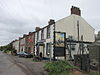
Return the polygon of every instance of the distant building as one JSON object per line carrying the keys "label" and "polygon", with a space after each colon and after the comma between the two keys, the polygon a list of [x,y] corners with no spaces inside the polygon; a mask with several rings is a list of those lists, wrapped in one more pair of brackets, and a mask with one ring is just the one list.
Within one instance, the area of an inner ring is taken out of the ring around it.
{"label": "distant building", "polygon": [[[51,19],[48,23],[48,25],[42,28],[37,27],[36,29],[35,36],[35,55],[40,55],[38,54],[42,53],[43,57],[47,57],[48,58],[52,57],[53,59],[54,55],[54,43],[55,45],[54,41],[55,37],[53,36],[55,36],[54,32],[62,32],[66,33],[66,39],[70,37],[71,36],[73,40],[80,41],[81,41],[81,36],[83,36],[83,41],[88,42],[93,42],[95,41],[94,32],[95,31],[93,27],[86,22],[81,16],[81,10],[79,8],[72,6],[71,11],[71,15],[62,19],[59,20],[55,22],[55,21]],[[77,54],[79,45],[78,44],[74,44],[73,47],[76,49],[72,50],[72,58],[73,56],[73,55]],[[67,48],[65,52],[66,56],[67,55],[69,54]]]}
{"label": "distant building", "polygon": [[12,43],[13,48],[16,50],[18,51],[16,52],[22,52],[23,51],[31,53],[34,53],[34,50],[35,46],[34,48],[35,44],[35,32],[29,32],[29,34],[28,35],[24,34],[23,37],[19,37],[19,39],[18,40],[14,40]]}
{"label": "distant building", "polygon": [[35,40],[35,33],[33,32],[29,32],[29,34],[25,37],[26,39],[26,50],[25,51],[30,53],[34,53]]}
{"label": "distant building", "polygon": [[100,42],[100,36],[96,36],[96,40],[94,41],[99,42]]}
{"label": "distant building", "polygon": [[18,53],[19,51],[19,40],[16,40],[12,42],[12,45],[15,50],[17,50]]}
{"label": "distant building", "polygon": [[19,38],[19,52],[24,51],[26,51],[26,38],[24,38],[28,35],[23,35],[23,37]]}

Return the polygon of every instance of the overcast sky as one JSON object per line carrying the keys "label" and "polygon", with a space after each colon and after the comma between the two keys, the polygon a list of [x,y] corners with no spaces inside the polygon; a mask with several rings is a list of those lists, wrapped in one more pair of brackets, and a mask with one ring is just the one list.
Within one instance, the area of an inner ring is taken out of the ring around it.
{"label": "overcast sky", "polygon": [[35,27],[38,26],[42,27],[46,25],[47,25],[49,19],[55,19],[56,21],[64,17],[66,17],[70,15],[70,9],[72,5],[75,6],[80,7],[80,8],[82,12],[82,17],[96,30],[96,34],[100,29],[100,0],[0,0],[0,45],[5,45],[12,41],[12,40],[17,39],[23,35],[24,34],[28,34],[26,33],[34,31]]}

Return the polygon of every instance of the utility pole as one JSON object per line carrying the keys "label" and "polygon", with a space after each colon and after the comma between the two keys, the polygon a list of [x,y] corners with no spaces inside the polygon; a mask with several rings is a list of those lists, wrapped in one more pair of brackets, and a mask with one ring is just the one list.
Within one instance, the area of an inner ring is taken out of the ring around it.
{"label": "utility pole", "polygon": [[79,21],[77,21],[77,28],[78,38],[78,42],[79,40]]}
{"label": "utility pole", "polygon": [[70,55],[70,60],[72,60],[72,54],[71,56],[72,51],[71,53],[72,48],[71,45],[72,37],[70,35],[69,39],[70,43],[69,41],[70,45],[69,43],[70,47],[70,51],[69,49]]}
{"label": "utility pole", "polygon": [[51,50],[52,46],[52,42],[50,42],[50,62],[52,58],[51,56],[52,54],[51,55],[52,51],[51,53],[52,48]]}
{"label": "utility pole", "polygon": [[54,20],[54,24],[53,35],[53,58],[55,61],[55,22]]}

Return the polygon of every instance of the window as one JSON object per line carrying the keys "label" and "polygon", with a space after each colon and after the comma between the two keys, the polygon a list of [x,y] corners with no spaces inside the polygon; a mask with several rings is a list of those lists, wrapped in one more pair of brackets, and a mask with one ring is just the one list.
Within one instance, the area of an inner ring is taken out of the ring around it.
{"label": "window", "polygon": [[41,32],[41,40],[44,39],[44,28]]}
{"label": "window", "polygon": [[47,43],[46,50],[46,55],[49,56],[50,54],[51,47],[50,43]]}
{"label": "window", "polygon": [[75,50],[75,44],[74,44],[72,45],[71,46],[71,50]]}
{"label": "window", "polygon": [[48,26],[47,29],[47,39],[50,38],[50,26]]}
{"label": "window", "polygon": [[73,50],[74,52],[76,45],[77,44],[68,42],[68,44],[69,45],[66,47],[70,49],[70,47],[72,51]]}
{"label": "window", "polygon": [[31,50],[31,47],[28,47],[28,50]]}
{"label": "window", "polygon": [[39,30],[37,33],[37,42],[39,39]]}

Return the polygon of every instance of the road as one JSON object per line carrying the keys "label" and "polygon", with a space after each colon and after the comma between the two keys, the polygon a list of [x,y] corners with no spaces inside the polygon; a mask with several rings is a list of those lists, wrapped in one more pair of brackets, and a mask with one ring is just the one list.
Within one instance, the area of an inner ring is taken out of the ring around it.
{"label": "road", "polygon": [[0,75],[44,75],[43,64],[42,62],[33,62],[32,59],[26,58],[19,58],[18,56],[14,56],[0,52]]}

